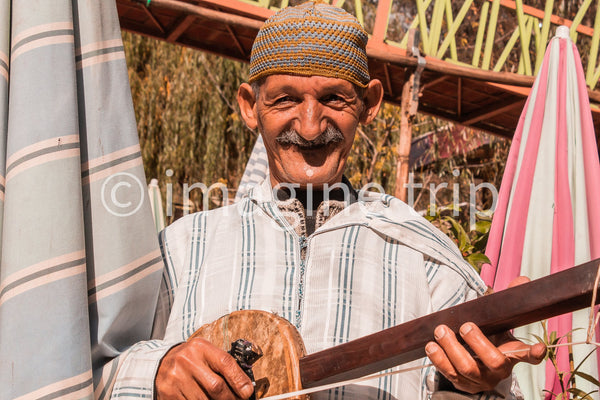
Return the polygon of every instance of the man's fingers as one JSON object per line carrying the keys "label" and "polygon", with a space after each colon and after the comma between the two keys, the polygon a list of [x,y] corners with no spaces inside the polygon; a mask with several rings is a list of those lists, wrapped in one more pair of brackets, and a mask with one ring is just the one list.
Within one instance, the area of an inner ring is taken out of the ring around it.
{"label": "man's fingers", "polygon": [[469,322],[462,325],[460,329],[461,336],[465,342],[471,349],[479,359],[481,365],[481,369],[484,370],[484,374],[489,375],[489,378],[499,381],[510,375],[513,366],[517,361],[513,363],[510,358],[506,355],[487,338],[475,324]]}
{"label": "man's fingers", "polygon": [[497,335],[495,341],[501,343],[498,347],[473,323],[468,322],[462,325],[459,331],[464,343],[459,342],[454,332],[444,325],[440,325],[435,329],[434,334],[436,341],[428,343],[425,350],[428,356],[439,372],[445,376],[457,389],[472,393],[491,390],[501,381],[510,375],[515,364],[522,361],[535,364],[539,363],[545,357],[546,347],[540,343],[531,346],[517,340],[510,334]]}
{"label": "man's fingers", "polygon": [[517,286],[530,282],[530,279],[526,276],[519,276],[512,280],[508,286],[509,288]]}
{"label": "man's fingers", "polygon": [[242,370],[228,353],[214,346],[209,342],[203,339],[193,339],[171,349],[161,361],[155,382],[158,400],[183,399],[212,399],[233,400],[239,397],[245,399],[249,398],[254,390],[250,379]]}
{"label": "man's fingers", "polygon": [[[220,354],[216,352],[208,354],[207,358],[207,362],[211,369],[224,377],[228,384],[239,397],[246,398],[251,396],[254,390],[254,387],[251,380],[243,371],[232,356],[224,351]],[[221,390],[220,386],[216,389]]]}
{"label": "man's fingers", "polygon": [[458,373],[446,355],[444,351],[437,343],[433,342],[429,342],[425,347],[426,353],[431,362],[434,364],[438,372],[442,373],[448,380],[455,384],[459,377]]}
{"label": "man's fingers", "polygon": [[459,374],[469,379],[470,380],[477,381],[481,380],[481,372],[477,362],[465,347],[460,343],[458,341],[454,332],[444,325],[442,325],[437,327],[434,333],[437,342],[443,349],[449,360]]}
{"label": "man's fingers", "polygon": [[437,343],[433,342],[428,343],[426,347],[426,351],[429,358],[435,366],[438,371],[458,389],[466,392],[473,393],[488,389],[488,386],[483,387],[481,383],[483,379],[481,375],[481,371],[477,361],[473,357],[458,341],[455,334],[446,326],[440,325],[434,332]]}
{"label": "man's fingers", "polygon": [[429,359],[435,366],[437,371],[443,375],[456,389],[471,393],[475,393],[482,390],[479,384],[460,374],[454,367],[446,355],[443,349],[435,342],[431,342],[426,345],[426,352]]}
{"label": "man's fingers", "polygon": [[232,389],[221,375],[216,373],[206,365],[199,366],[194,375],[194,379],[197,383],[199,387],[197,391],[190,397],[186,396],[187,399],[200,397],[201,398],[227,400],[236,400],[238,397],[233,393]]}
{"label": "man's fingers", "polygon": [[503,344],[499,348],[511,361],[513,366],[519,362],[526,362],[532,364],[539,364],[544,358],[546,354],[546,346],[542,343],[537,343],[533,345],[528,345],[515,339],[515,341]]}

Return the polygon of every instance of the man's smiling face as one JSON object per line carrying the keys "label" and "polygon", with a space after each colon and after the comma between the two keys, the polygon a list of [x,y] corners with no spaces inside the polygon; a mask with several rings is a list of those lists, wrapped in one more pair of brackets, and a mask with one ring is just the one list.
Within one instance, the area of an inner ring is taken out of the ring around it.
{"label": "man's smiling face", "polygon": [[[279,183],[296,183],[303,187],[310,183],[315,187],[340,182],[359,122],[370,122],[374,117],[379,107],[380,98],[375,108],[366,102],[353,84],[343,79],[315,76],[271,75],[263,80],[257,97],[249,85],[243,84],[238,95],[243,118],[251,129],[257,128],[263,137],[268,156],[271,181],[273,187]],[[371,90],[368,86],[365,92],[366,96]]]}

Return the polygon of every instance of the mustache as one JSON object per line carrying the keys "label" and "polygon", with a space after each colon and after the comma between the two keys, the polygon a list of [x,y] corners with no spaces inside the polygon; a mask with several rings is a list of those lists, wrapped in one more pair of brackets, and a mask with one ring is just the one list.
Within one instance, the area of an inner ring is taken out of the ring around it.
{"label": "mustache", "polygon": [[332,126],[328,126],[318,137],[310,141],[305,139],[293,128],[287,130],[281,133],[275,140],[281,145],[294,145],[307,150],[322,147],[332,143],[338,143],[344,140],[344,137],[340,130]]}

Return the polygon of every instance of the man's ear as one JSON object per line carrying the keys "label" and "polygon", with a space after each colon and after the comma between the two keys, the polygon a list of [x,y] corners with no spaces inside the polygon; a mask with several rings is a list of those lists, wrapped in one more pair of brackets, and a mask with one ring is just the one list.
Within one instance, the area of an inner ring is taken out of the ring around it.
{"label": "man's ear", "polygon": [[240,109],[241,115],[248,128],[252,130],[256,129],[258,124],[257,115],[256,100],[256,96],[253,90],[251,85],[247,83],[244,83],[239,87],[237,95],[237,99]]}
{"label": "man's ear", "polygon": [[379,110],[383,100],[383,96],[384,92],[382,83],[377,79],[372,79],[369,83],[364,92],[363,99],[364,105],[365,107],[361,115],[360,122],[364,124],[368,124],[374,120]]}

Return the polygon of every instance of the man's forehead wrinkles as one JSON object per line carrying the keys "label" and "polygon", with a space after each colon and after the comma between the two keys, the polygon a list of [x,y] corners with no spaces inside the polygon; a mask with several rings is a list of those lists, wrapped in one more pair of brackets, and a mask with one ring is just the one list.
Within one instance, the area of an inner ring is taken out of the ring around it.
{"label": "man's forehead wrinkles", "polygon": [[340,79],[332,80],[334,78],[316,79],[310,80],[314,77],[302,77],[298,80],[290,81],[289,79],[272,76],[270,81],[264,84],[265,92],[269,95],[277,94],[282,92],[298,94],[312,94],[319,95],[335,93],[342,94],[349,96],[357,96],[353,86],[348,82]]}

